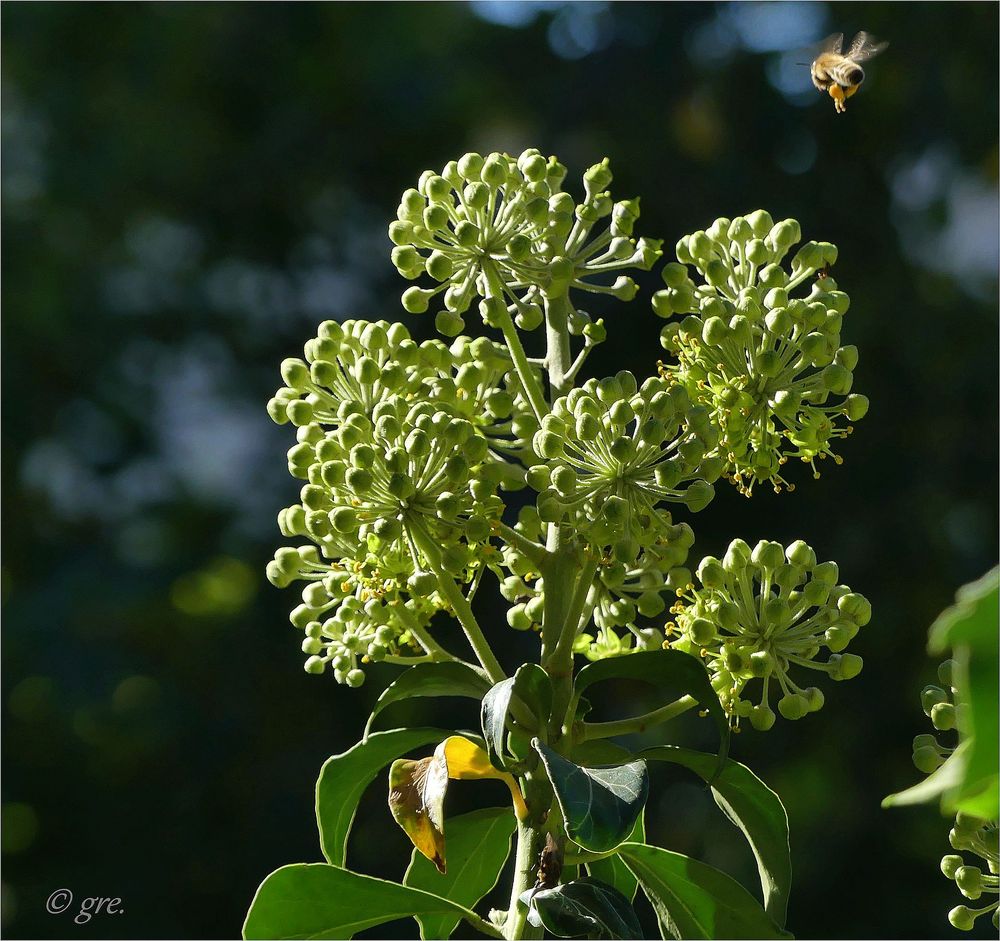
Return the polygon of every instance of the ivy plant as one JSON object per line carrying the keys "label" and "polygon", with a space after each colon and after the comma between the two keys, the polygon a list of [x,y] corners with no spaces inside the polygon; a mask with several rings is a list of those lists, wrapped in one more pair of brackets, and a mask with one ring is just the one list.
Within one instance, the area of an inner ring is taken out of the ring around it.
{"label": "ivy plant", "polygon": [[[731,731],[802,719],[825,703],[818,679],[848,680],[861,670],[861,658],[845,650],[871,617],[870,605],[804,542],[732,541],[723,557],[688,561],[694,540],[689,518],[708,505],[721,481],[750,496],[757,486],[792,491],[799,476],[814,476],[868,409],[867,398],[851,392],[857,349],[840,341],[848,300],[829,273],[838,252],[829,242],[801,242],[800,224],[755,211],[683,237],[652,301],[667,356],[641,377],[627,371],[580,381],[589,353],[606,338],[606,325],[583,310],[588,294],[631,302],[639,289],[630,274],[651,269],[662,257],[661,241],[635,235],[640,201],[613,199],[607,159],[587,170],[576,196],[563,189],[566,167],[532,149],[518,156],[466,154],[405,191],[389,231],[394,267],[410,282],[401,305],[415,315],[433,308],[440,339],[416,342],[401,323],[329,320],[281,370],[284,384],[267,405],[272,419],[297,429],[288,471],[303,482],[299,501],[278,514],[282,534],[297,544],[279,549],[266,571],[272,584],[303,588],[290,622],[301,632],[306,671],[358,688],[370,663],[397,664],[400,675],[381,692],[361,742],[325,763],[317,785],[317,817],[324,862],[284,866],[263,880],[243,928],[246,938],[342,938],[401,917],[415,917],[422,938],[446,938],[459,929],[495,938],[640,938],[633,900],[642,889],[666,938],[788,938],[785,923],[791,877],[787,817],[777,794],[728,753]],[[647,842],[647,801],[662,764],[680,765],[706,786],[757,858],[760,885],[750,889],[711,865]],[[387,827],[398,823],[414,845],[397,883],[348,870],[346,848],[358,799],[376,777],[388,781]],[[425,695],[479,700],[481,729],[373,728],[385,707]],[[661,704],[641,715],[598,718],[590,705],[594,687],[615,680],[646,684]],[[510,805],[451,816],[446,797],[452,781],[504,781]],[[711,723],[719,744],[710,754],[668,744],[667,726],[686,713]],[[504,633],[510,629],[538,634],[536,660],[506,663]],[[483,622],[476,597],[495,587],[507,604],[506,625]],[[457,620],[468,647],[445,646],[439,624]],[[660,744],[627,749],[620,739],[651,730]],[[505,906],[478,910],[503,878]]]}

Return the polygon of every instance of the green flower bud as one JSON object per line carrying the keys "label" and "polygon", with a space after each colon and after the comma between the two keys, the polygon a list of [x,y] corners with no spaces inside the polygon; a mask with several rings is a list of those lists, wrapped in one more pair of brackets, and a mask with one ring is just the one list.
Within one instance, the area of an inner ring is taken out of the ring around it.
{"label": "green flower bud", "polygon": [[849,420],[854,421],[858,421],[867,414],[869,406],[869,400],[865,395],[853,394],[847,397],[845,404],[845,413]]}
{"label": "green flower bud", "polygon": [[788,546],[785,555],[789,562],[807,569],[810,569],[816,566],[816,554],[803,540],[797,540]]}
{"label": "green flower bud", "polygon": [[694,480],[684,493],[683,502],[692,513],[698,513],[711,503],[715,495],[715,488],[705,480]]}
{"label": "green flower bud", "polygon": [[963,904],[952,909],[948,915],[948,919],[951,925],[958,930],[969,931],[974,927],[975,917],[973,913]]}
{"label": "green flower bud", "polygon": [[449,257],[439,250],[434,250],[427,259],[425,266],[427,273],[435,280],[440,282],[447,281],[452,275],[454,271],[454,263]]}
{"label": "green flower bud", "polygon": [[787,219],[776,224],[771,230],[768,236],[769,241],[782,255],[792,245],[801,240],[801,230],[798,222],[793,219]]}
{"label": "green flower bud", "polygon": [[934,706],[948,702],[948,696],[945,690],[938,687],[929,685],[924,688],[921,693],[921,702],[924,713],[929,717]]}
{"label": "green flower bud", "polygon": [[954,688],[954,675],[955,661],[951,659],[942,662],[938,668],[938,677],[940,682],[947,688]]}
{"label": "green flower bud", "polygon": [[778,704],[778,710],[785,719],[794,720],[804,717],[810,711],[809,706],[809,702],[806,697],[800,694],[790,694],[782,697]]}
{"label": "green flower bud", "polygon": [[749,670],[751,675],[756,678],[762,678],[770,675],[774,668],[774,662],[773,658],[767,651],[761,650],[755,650],[750,655],[750,659]]}
{"label": "green flower bud", "polygon": [[544,322],[544,315],[541,307],[536,304],[529,304],[519,308],[515,318],[515,322],[519,328],[528,331],[536,330]]}
{"label": "green flower bud", "polygon": [[440,311],[435,318],[435,325],[437,330],[444,336],[456,336],[461,333],[465,326],[465,322],[458,314],[447,311]]}
{"label": "green flower bud", "polygon": [[754,549],[751,558],[754,564],[761,566],[766,570],[773,571],[784,563],[785,554],[782,546],[778,543],[761,540]]}
{"label": "green flower bud", "polygon": [[941,731],[949,731],[956,728],[956,707],[950,703],[938,703],[931,708],[930,713],[930,717],[935,728]]}
{"label": "green flower bud", "polygon": [[358,688],[364,683],[365,677],[364,673],[359,669],[353,669],[348,671],[345,678],[345,683],[352,688]]}
{"label": "green flower bud", "polygon": [[825,388],[834,393],[840,395],[845,395],[849,392],[853,382],[853,377],[849,370],[834,363],[824,368],[821,375],[822,381]]}
{"label": "green flower bud", "polygon": [[775,714],[767,705],[757,705],[752,708],[749,718],[752,725],[757,731],[766,731],[773,727],[776,720]]}
{"label": "green flower bud", "polygon": [[564,439],[560,435],[550,432],[542,430],[535,434],[533,441],[533,445],[536,452],[544,459],[549,460],[553,460],[562,456],[564,448]]}
{"label": "green flower bud", "polygon": [[982,872],[977,866],[962,866],[955,872],[955,881],[963,895],[970,899],[975,900],[982,896],[983,890]]}
{"label": "green flower bud", "polygon": [[716,636],[716,631],[712,622],[704,618],[696,618],[691,623],[688,630],[689,635],[693,643],[700,647],[705,647],[713,642]]}
{"label": "green flower bud", "polygon": [[770,232],[773,227],[773,220],[770,214],[764,210],[757,210],[746,217],[754,235],[761,240]]}
{"label": "green flower bud", "polygon": [[304,666],[305,672],[316,675],[322,674],[324,672],[326,665],[326,661],[322,658],[318,656],[310,656],[305,662]]}
{"label": "green flower bud", "polygon": [[651,591],[640,594],[637,604],[637,610],[643,617],[652,618],[659,616],[666,608],[666,604],[659,592]]}
{"label": "green flower bud", "polygon": [[829,662],[831,666],[830,675],[834,680],[848,680],[853,678],[859,674],[863,666],[863,659],[859,656],[852,654],[836,654],[831,657]]}
{"label": "green flower bud", "polygon": [[953,880],[958,869],[964,865],[964,861],[962,857],[958,855],[947,855],[942,858],[940,867],[942,872],[948,879]]}
{"label": "green flower bud", "polygon": [[716,558],[709,556],[702,560],[698,568],[698,576],[702,583],[707,588],[718,588],[723,587],[726,583],[727,579],[725,570],[721,563]]}
{"label": "green flower bud", "polygon": [[752,263],[759,265],[764,265],[771,261],[771,252],[760,238],[755,238],[748,242],[746,251],[747,257]]}
{"label": "green flower bud", "polygon": [[845,616],[861,627],[869,623],[871,618],[871,605],[861,594],[849,593],[841,597],[838,601],[838,609]]}
{"label": "green flower bud", "polygon": [[819,688],[815,687],[810,687],[804,690],[804,694],[809,712],[815,712],[821,709],[825,702],[825,696]]}
{"label": "green flower bud", "polygon": [[721,344],[730,336],[731,332],[729,325],[720,317],[710,317],[705,323],[702,333],[703,342],[711,346],[716,346]]}

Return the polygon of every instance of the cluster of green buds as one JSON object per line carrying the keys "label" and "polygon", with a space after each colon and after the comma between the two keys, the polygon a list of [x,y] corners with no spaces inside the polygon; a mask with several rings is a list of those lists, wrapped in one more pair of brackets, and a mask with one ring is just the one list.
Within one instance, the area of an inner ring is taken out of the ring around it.
{"label": "cluster of green buds", "polygon": [[343,323],[328,321],[321,324],[317,336],[305,344],[304,359],[286,359],[280,368],[285,384],[268,403],[268,412],[277,424],[291,423],[299,428],[299,444],[289,452],[289,471],[304,480],[311,462],[310,440],[318,428],[341,425],[346,414],[359,413],[371,418],[377,405],[390,399],[421,398],[473,423],[487,440],[494,458],[506,466],[502,468],[505,488],[523,484],[521,465],[508,459],[522,458],[530,450],[530,440],[538,427],[506,347],[487,338],[459,338],[449,347],[434,339],[417,344],[402,324],[348,320]]}
{"label": "cluster of green buds", "polygon": [[[951,847],[959,853],[968,852],[980,858],[982,865],[967,865],[965,859],[956,853],[945,855],[941,861],[941,872],[955,883],[962,895],[969,900],[992,899],[991,903],[975,909],[961,904],[949,912],[949,920],[956,929],[970,931],[979,917],[992,913],[993,927],[1000,927],[1000,833],[998,823],[959,813],[949,836]],[[953,682],[954,662],[947,659],[938,669],[939,685],[928,685],[921,691],[921,706],[937,732],[947,735],[958,728],[962,704],[956,705]],[[935,734],[926,733],[915,736],[913,743],[913,763],[923,774],[932,774],[957,750],[940,742]]]}
{"label": "cluster of green buds", "polygon": [[[955,702],[955,693],[952,684],[953,661],[947,660],[938,667],[938,678],[941,685],[928,685],[921,691],[921,703],[924,712],[938,732],[951,732],[957,728],[958,707]],[[912,759],[916,768],[926,775],[936,771],[955,750],[939,742],[935,735],[926,733],[915,736],[913,743]]]}
{"label": "cluster of green buds", "polygon": [[[665,593],[670,595],[690,582],[691,572],[684,566],[695,535],[687,523],[671,523],[669,514],[661,511],[663,526],[660,534],[652,544],[642,549],[637,559],[627,564],[607,554],[600,558],[584,608],[590,612],[597,634],[588,632],[589,621],[579,626],[573,649],[593,661],[620,655],[635,650],[660,648],[665,639],[664,629],[652,622],[666,610]],[[508,623],[517,630],[539,630],[544,601],[544,579],[536,576],[531,562],[509,544],[503,551],[503,564],[510,575],[499,572],[502,596],[512,604],[507,616]],[[537,542],[544,539],[544,524],[534,506],[521,509],[515,529],[527,538]]]}
{"label": "cluster of green buds", "polygon": [[1000,834],[997,821],[989,821],[959,813],[949,836],[952,847],[960,852],[968,852],[980,858],[982,865],[968,865],[963,857],[957,853],[944,856],[941,861],[941,870],[946,877],[954,881],[964,898],[975,901],[991,901],[977,908],[960,905],[949,911],[949,921],[956,929],[970,931],[979,917],[992,913],[993,928],[1000,927]]}
{"label": "cluster of green buds", "polygon": [[[433,590],[434,576],[416,576],[411,555],[396,549],[380,554],[369,553],[360,559],[324,560],[315,545],[278,548],[266,574],[274,586],[283,588],[298,580],[305,582],[301,604],[290,613],[291,624],[305,633],[301,648],[306,655],[305,672],[319,675],[329,667],[337,681],[356,688],[364,682],[364,673],[358,663],[424,654],[419,639],[434,613],[445,605]],[[300,507],[284,511],[280,519],[285,535],[304,535]],[[405,589],[412,585],[425,591],[407,596]]]}
{"label": "cluster of green buds", "polygon": [[[513,320],[522,330],[533,330],[543,323],[542,300],[564,296],[570,288],[631,300],[638,288],[630,277],[619,274],[609,286],[606,277],[631,267],[648,270],[661,254],[659,241],[631,238],[639,212],[638,199],[614,202],[606,189],[613,178],[606,159],[584,173],[585,198],[579,203],[561,189],[567,170],[555,157],[545,158],[534,148],[519,155],[467,153],[438,172],[428,170],[421,174],[417,188],[405,191],[388,235],[395,246],[391,259],[402,276],[413,281],[425,274],[438,284],[433,288],[411,287],[402,296],[403,307],[411,313],[425,312],[436,295],[443,295],[435,325],[442,334],[455,337],[464,327],[463,315],[478,296],[484,324],[502,329]],[[576,334],[603,334],[603,326],[574,310],[568,326]]]}
{"label": "cluster of green buds", "polygon": [[291,615],[292,623],[307,633],[303,646],[308,672],[323,672],[329,663],[337,679],[355,686],[364,678],[357,661],[426,652],[426,626],[433,612],[447,606],[437,593],[437,571],[467,583],[498,554],[488,542],[504,508],[496,489],[515,489],[525,484],[522,460],[539,426],[530,409],[506,348],[486,338],[458,340],[449,347],[435,340],[417,344],[400,324],[330,321],[305,345],[305,359],[286,359],[281,370],[285,384],[267,404],[274,421],[296,425],[297,443],[287,452],[290,474],[304,481],[299,502],[278,514],[283,535],[311,539],[313,546],[281,550],[267,570],[273,583],[283,586],[299,578],[307,580],[302,603]]}
{"label": "cluster of green buds", "polygon": [[639,389],[633,374],[620,371],[616,376],[587,382],[556,401],[550,414],[545,416],[533,440],[535,454],[545,462],[528,468],[528,484],[539,491],[538,510],[543,522],[570,522],[595,549],[611,548],[614,559],[631,566],[642,550],[664,540],[672,519],[655,508],[662,501],[682,502],[694,513],[707,505],[715,494],[711,483],[721,474],[722,461],[709,455],[718,441],[705,408],[692,407],[684,388],[652,376]]}
{"label": "cluster of green buds", "polygon": [[[846,437],[868,410],[868,398],[851,392],[858,353],[855,346],[840,346],[841,327],[850,299],[827,273],[838,257],[834,244],[808,241],[794,255],[787,270],[781,262],[801,237],[799,224],[791,218],[775,223],[766,211],[760,210],[743,217],[718,219],[707,229],[682,238],[676,245],[677,262],[666,265],[662,274],[667,287],[652,297],[653,310],[662,318],[682,317],[665,325],[660,343],[676,357],[677,363],[661,365],[661,372],[686,388],[693,401],[706,407],[720,433],[718,452],[726,462],[725,475],[747,496],[756,481],[769,481],[776,491],[793,487],[780,472],[790,457],[808,463],[817,477],[816,460],[829,457],[839,464],[842,459],[832,450],[835,440]],[[696,284],[688,269],[693,265],[703,280]],[[793,297],[793,292],[809,283],[805,296]]]}
{"label": "cluster of green buds", "polygon": [[[775,685],[778,711],[785,719],[798,719],[823,707],[824,695],[816,686],[799,687],[789,674],[790,669],[821,671],[835,680],[852,679],[863,666],[861,657],[843,651],[871,617],[871,606],[863,596],[838,583],[839,569],[834,562],[818,563],[815,552],[800,539],[785,548],[777,542],[761,541],[752,549],[739,538],[731,543],[723,559],[707,556],[696,570],[700,588],[692,584],[678,591],[678,600],[671,610],[676,619],[667,625],[667,632],[681,634],[671,645],[705,657],[718,696],[736,724],[745,717],[761,732],[772,727],[776,718],[768,700]],[[760,679],[761,690],[757,704],[743,697],[749,683]],[[816,659],[824,647],[831,654],[824,663]]]}

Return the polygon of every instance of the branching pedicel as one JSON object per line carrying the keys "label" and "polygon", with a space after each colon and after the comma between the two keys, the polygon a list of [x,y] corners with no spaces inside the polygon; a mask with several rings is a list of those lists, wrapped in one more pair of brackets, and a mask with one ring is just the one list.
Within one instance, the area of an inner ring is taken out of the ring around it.
{"label": "branching pedicel", "polygon": [[[828,274],[837,249],[811,241],[781,266],[800,234],[795,220],[774,223],[765,211],[716,223],[680,241],[653,303],[669,358],[640,379],[628,372],[575,384],[590,352],[607,334],[579,305],[587,292],[630,302],[638,290],[628,270],[649,270],[661,256],[660,241],[634,237],[639,200],[612,200],[607,159],[585,172],[581,201],[562,190],[566,169],[531,149],[520,156],[467,154],[405,192],[390,231],[393,264],[413,285],[401,299],[411,314],[436,306],[435,326],[453,342],[415,342],[400,323],[324,322],[301,358],[282,363],[283,386],[267,406],[273,419],[298,428],[288,467],[304,484],[300,502],[279,514],[281,533],[304,543],[277,551],[267,575],[279,587],[306,582],[291,622],[304,632],[305,669],[360,686],[366,662],[385,661],[410,668],[382,695],[386,703],[413,695],[471,695],[483,700],[483,739],[448,733],[420,740],[404,729],[367,736],[350,762],[373,753],[376,736],[399,736],[399,749],[373,758],[372,774],[411,749],[438,740],[436,757],[393,764],[393,814],[445,866],[442,779],[502,777],[515,795],[517,842],[510,906],[486,919],[472,911],[500,873],[473,887],[419,878],[423,858],[416,854],[399,891],[423,892],[408,902],[425,932],[446,930],[426,911],[438,904],[451,932],[462,918],[482,933],[511,939],[542,936],[634,937],[638,929],[629,900],[640,884],[655,908],[665,936],[693,936],[677,898],[718,910],[732,936],[782,937],[788,882],[786,821],[779,800],[747,768],[725,758],[730,730],[746,719],[763,731],[780,715],[795,720],[823,706],[823,692],[794,678],[812,674],[847,680],[861,670],[861,658],[842,652],[870,617],[870,606],[804,543],[733,542],[723,559],[704,558],[694,578],[685,564],[695,538],[686,517],[707,506],[721,477],[749,495],[758,481],[793,490],[789,457],[816,466],[867,412],[867,399],[850,393],[857,350],[839,343],[848,300]],[[738,807],[740,794],[752,795],[774,811],[767,820],[744,821],[761,868],[763,907],[742,886],[700,862],[645,845],[641,814],[649,760],[681,763],[711,783],[718,800]],[[375,880],[349,872],[328,848],[347,834],[324,827],[323,794],[336,792],[335,777],[321,777],[317,810],[329,866],[281,869],[263,883],[247,921],[246,935],[304,929],[350,933],[360,925],[346,900],[334,914],[303,902],[304,880],[324,880],[325,891]],[[608,739],[662,724],[696,705],[717,719],[722,739],[718,757],[662,747],[637,756]],[[613,676],[648,681],[677,697],[645,716],[589,722],[584,688]],[[494,576],[506,601],[510,628],[540,631],[540,659],[508,675],[496,652],[503,637],[479,624],[472,601]],[[475,658],[471,663],[436,640],[433,618],[442,611],[460,622]],[[459,336],[473,307],[495,338]],[[525,488],[537,495],[511,519],[503,494]],[[447,824],[457,843],[484,822],[456,818]],[[298,908],[275,896],[284,879],[293,879]],[[389,906],[372,924],[402,916]],[[574,653],[592,662],[574,675]],[[327,763],[343,768],[355,749]],[[539,877],[539,860],[559,849]]]}

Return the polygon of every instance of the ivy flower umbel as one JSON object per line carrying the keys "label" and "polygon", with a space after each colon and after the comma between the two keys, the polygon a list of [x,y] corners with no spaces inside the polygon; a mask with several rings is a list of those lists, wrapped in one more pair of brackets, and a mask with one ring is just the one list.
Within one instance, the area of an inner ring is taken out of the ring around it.
{"label": "ivy flower umbel", "polygon": [[328,425],[339,423],[338,413],[343,403],[351,403],[369,416],[377,403],[392,395],[415,393],[427,377],[439,374],[441,355],[434,346],[416,344],[402,324],[349,320],[342,323],[327,321],[320,325],[317,336],[304,344],[305,359],[289,358],[282,363],[281,374],[285,384],[268,403],[268,413],[278,425],[290,422],[299,427],[315,422]]}
{"label": "ivy flower umbel", "polygon": [[[354,550],[355,556],[331,561],[321,557],[315,545],[280,548],[267,568],[268,579],[278,587],[286,587],[296,581],[305,581],[301,604],[290,613],[291,623],[305,633],[301,648],[306,655],[305,670],[316,675],[330,667],[337,682],[357,687],[365,680],[360,664],[392,657],[400,662],[425,652],[418,638],[426,637],[425,629],[433,614],[446,605],[433,589],[434,576],[417,575],[411,554],[398,546],[376,553]],[[283,529],[288,530],[289,514],[284,510]],[[299,535],[303,533],[286,531],[286,535]]]}
{"label": "ivy flower umbel", "polygon": [[[977,908],[960,905],[949,911],[949,921],[955,928],[965,931],[971,930],[979,916],[992,913],[993,927],[1000,927],[1000,835],[997,823],[959,812],[949,836],[952,848],[959,852],[944,856],[941,861],[941,872],[954,882],[964,897],[975,902],[986,895],[988,904]],[[937,732],[946,736],[954,733],[959,724],[959,712],[964,706],[955,702],[955,690],[952,685],[954,661],[948,660],[941,664],[938,671],[939,685],[928,685],[921,693],[922,708]],[[913,739],[913,763],[924,774],[932,774],[956,751],[956,747],[943,744],[935,734],[924,733]],[[981,865],[968,865],[961,852],[967,852],[979,857]]]}
{"label": "ivy flower umbel", "polygon": [[[797,719],[822,707],[824,698],[818,687],[801,688],[788,674],[792,669],[825,672],[834,680],[853,679],[862,669],[862,658],[843,652],[860,628],[869,622],[872,610],[866,598],[837,583],[839,567],[833,562],[817,563],[815,552],[801,540],[785,548],[775,542],[760,541],[753,550],[740,539],[732,541],[723,560],[709,556],[702,560],[697,573],[701,588],[690,585],[680,591],[667,632],[679,631],[682,636],[671,645],[705,656],[714,686],[726,710],[737,719],[746,716],[758,731],[773,726],[776,716],[768,704],[773,691],[779,696],[778,711],[787,719]],[[747,685],[759,679],[762,687],[757,705],[744,698]],[[825,663],[816,659],[823,647],[832,653]]]}
{"label": "ivy flower umbel", "polygon": [[488,442],[493,456],[499,464],[506,489],[523,485],[523,468],[514,459],[526,454],[537,425],[506,347],[489,339],[460,337],[449,347],[435,339],[416,344],[401,324],[349,320],[341,324],[331,320],[321,325],[317,337],[305,344],[305,359],[287,358],[280,370],[286,383],[268,403],[269,414],[278,424],[292,423],[299,428],[299,444],[289,452],[289,470],[294,475],[304,479],[312,460],[311,444],[317,428],[338,427],[349,414],[361,413],[371,418],[377,405],[397,396],[423,398],[454,415],[471,421]]}
{"label": "ivy flower umbel", "polygon": [[653,545],[670,524],[670,517],[655,510],[662,501],[684,503],[693,513],[705,507],[714,495],[712,483],[722,471],[722,461],[707,456],[718,441],[704,408],[691,407],[685,388],[652,376],[639,389],[632,373],[622,371],[615,376],[590,381],[557,400],[534,437],[534,450],[546,463],[528,468],[528,483],[540,492],[537,509],[545,522],[571,521],[594,547],[612,547],[615,558],[626,563],[634,562],[641,548]]}
{"label": "ivy flower umbel", "polygon": [[[631,238],[639,210],[638,200],[613,201],[606,189],[613,178],[606,159],[584,173],[585,198],[579,203],[561,189],[567,169],[553,157],[546,158],[532,148],[515,159],[506,154],[469,154],[447,164],[439,174],[429,170],[422,173],[417,188],[405,191],[388,235],[395,245],[391,258],[402,276],[414,281],[425,273],[439,285],[434,288],[411,287],[402,296],[403,307],[414,314],[426,311],[432,299],[443,293],[443,309],[437,314],[436,325],[444,335],[455,336],[465,327],[462,316],[476,297],[481,297],[480,312],[487,325],[503,328],[512,315],[519,328],[532,331],[543,323],[542,299],[560,297],[572,288],[631,300],[637,291],[634,281],[623,274],[607,285],[607,276],[632,266],[648,270],[660,255],[660,241]],[[603,219],[610,222],[597,231]]]}
{"label": "ivy flower umbel", "polygon": [[[677,243],[677,261],[662,270],[667,288],[653,295],[653,308],[660,317],[686,316],[663,327],[661,345],[676,356],[677,363],[662,366],[662,373],[685,387],[694,402],[705,405],[721,434],[719,452],[727,464],[726,476],[748,496],[756,481],[770,481],[776,490],[793,488],[779,472],[790,457],[810,464],[817,478],[816,459],[842,460],[832,449],[834,441],[852,433],[850,422],[860,420],[868,410],[868,398],[850,393],[858,357],[856,346],[840,346],[840,332],[850,301],[827,273],[838,257],[835,245],[808,241],[796,252],[787,271],[781,262],[801,236],[798,222],[789,218],[776,224],[762,209],[745,217],[717,219],[709,229],[683,238]],[[792,294],[818,274],[804,298]],[[705,281],[695,284],[687,266],[693,265]]]}
{"label": "ivy flower umbel", "polygon": [[[666,609],[665,594],[673,596],[676,589],[689,583],[692,574],[684,565],[694,540],[692,529],[686,523],[672,524],[668,514],[661,510],[664,525],[660,534],[652,544],[641,551],[634,562],[626,564],[607,555],[599,561],[587,598],[586,610],[593,609],[592,618],[597,634],[587,632],[587,622],[579,626],[573,649],[592,661],[620,655],[635,649],[655,649],[663,645],[664,630],[649,623]],[[503,563],[511,574],[501,580],[501,595],[512,604],[506,617],[510,626],[519,630],[539,630],[544,601],[544,578],[536,578],[531,563],[511,545],[503,549]],[[533,506],[521,511],[516,529],[527,538],[539,541],[544,538],[544,525]]]}
{"label": "ivy flower umbel", "polygon": [[997,821],[989,821],[959,813],[949,837],[953,848],[961,852],[968,852],[979,857],[983,865],[968,865],[963,857],[957,854],[946,855],[941,861],[941,870],[944,875],[955,882],[962,895],[971,900],[982,900],[985,895],[987,904],[974,909],[962,904],[950,910],[948,918],[953,927],[965,931],[972,930],[979,916],[991,914],[994,928],[1000,927],[1000,875],[1000,832]]}
{"label": "ivy flower umbel", "polygon": [[310,480],[318,475],[318,482],[304,486],[301,501],[310,510],[326,514],[330,531],[364,540],[373,535],[382,544],[412,545],[428,538],[443,549],[447,570],[457,575],[469,562],[468,545],[486,542],[504,506],[495,493],[503,473],[497,464],[487,461],[488,443],[467,419],[457,418],[426,400],[411,402],[393,396],[375,406],[371,418],[359,411],[347,413],[338,428],[321,436],[313,445],[314,459],[309,471]]}

